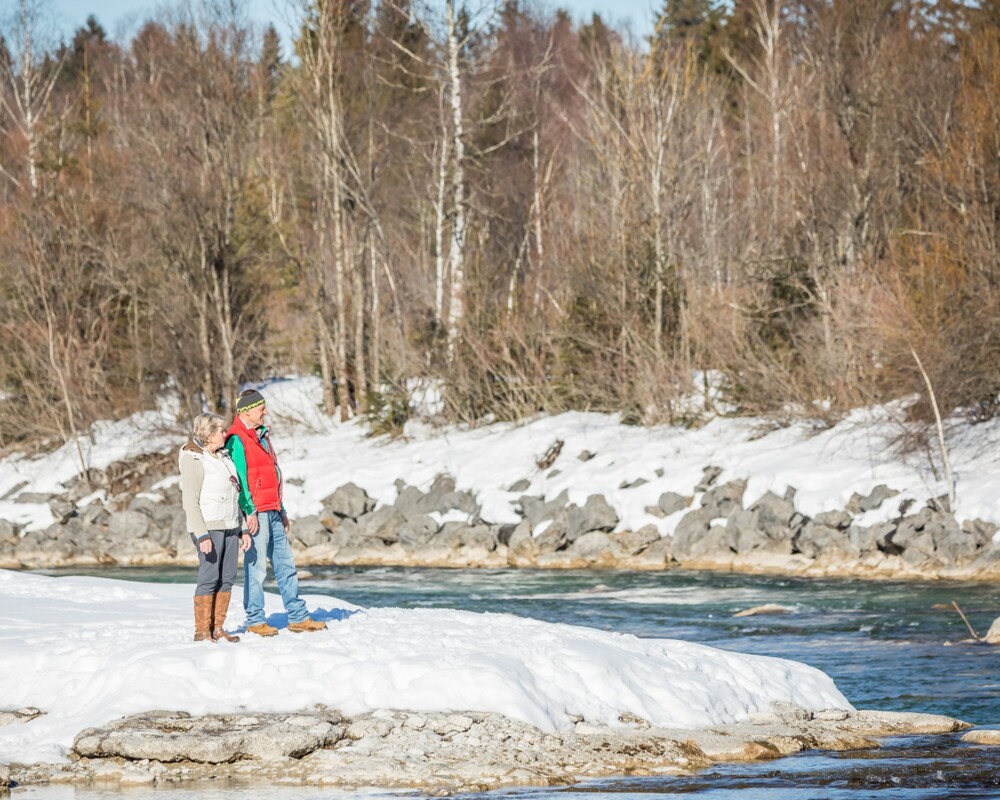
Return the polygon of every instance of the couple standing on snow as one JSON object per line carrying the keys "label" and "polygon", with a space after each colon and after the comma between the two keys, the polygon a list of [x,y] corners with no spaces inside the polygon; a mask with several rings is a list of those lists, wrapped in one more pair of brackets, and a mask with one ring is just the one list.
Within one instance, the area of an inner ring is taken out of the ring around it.
{"label": "couple standing on snow", "polygon": [[224,632],[224,625],[236,574],[239,549],[244,552],[244,604],[247,630],[261,636],[275,636],[279,631],[265,621],[263,584],[269,560],[289,619],[288,630],[295,632],[323,631],[327,624],[310,618],[304,601],[299,597],[297,573],[287,535],[290,523],[282,502],[282,477],[264,418],[267,412],[265,398],[256,390],[244,390],[236,402],[236,416],[227,431],[224,418],[214,414],[202,414],[195,418],[190,441],[179,450],[180,484],[188,528],[198,549],[199,573],[194,597],[195,641],[239,641],[239,637]]}

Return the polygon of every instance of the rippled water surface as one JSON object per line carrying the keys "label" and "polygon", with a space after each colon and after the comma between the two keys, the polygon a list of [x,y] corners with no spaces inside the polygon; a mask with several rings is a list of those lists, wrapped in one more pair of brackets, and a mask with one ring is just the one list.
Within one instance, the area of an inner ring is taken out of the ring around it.
{"label": "rippled water surface", "polygon": [[[827,672],[856,707],[949,714],[979,725],[1000,725],[1000,648],[965,643],[969,632],[950,604],[955,600],[981,634],[1000,613],[1000,587],[994,584],[871,582],[844,580],[810,580],[680,571],[658,572],[311,568],[303,574],[303,592],[332,595],[364,606],[433,607],[512,613],[549,621],[585,625],[647,637],[683,639],[743,652],[785,657],[808,663]],[[804,753],[773,762],[716,766],[691,776],[605,780],[570,787],[497,791],[488,797],[545,800],[587,800],[594,795],[684,797],[693,795],[706,800],[801,800],[875,797],[887,800],[928,800],[940,798],[1000,798],[1000,750],[963,744],[956,735],[889,739],[880,750],[838,754]],[[255,786],[216,786],[150,791],[162,797],[245,800],[265,795]],[[118,570],[91,573],[123,578],[193,582],[194,570]],[[348,795],[329,790],[268,787],[268,800],[342,798]],[[734,612],[771,602],[792,607],[795,613],[737,618]],[[96,797],[93,791],[51,788],[44,796],[73,798]],[[129,790],[129,797],[143,797],[147,792]]]}

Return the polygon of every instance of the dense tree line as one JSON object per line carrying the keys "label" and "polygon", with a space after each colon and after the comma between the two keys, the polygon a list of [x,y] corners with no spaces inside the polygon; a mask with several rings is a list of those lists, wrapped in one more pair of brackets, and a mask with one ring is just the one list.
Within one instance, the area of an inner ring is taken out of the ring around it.
{"label": "dense tree line", "polygon": [[177,393],[187,416],[203,406],[225,410],[243,381],[293,371],[322,375],[328,409],[397,422],[407,377],[442,379],[450,416],[467,420],[578,408],[616,410],[634,422],[683,421],[695,377],[713,370],[730,400],[749,412],[829,415],[923,389],[914,354],[919,354],[943,406],[979,419],[993,415],[1000,388],[1000,5],[993,1],[853,0],[667,0],[647,42],[610,28],[597,16],[577,26],[567,13],[520,3],[309,0],[289,9],[299,34],[284,52],[275,29],[255,30],[237,6],[208,3],[145,21],[129,41],[113,42],[93,17],[68,43],[45,47],[34,0],[22,0],[3,38],[0,159],[1,446],[75,434],[95,419],[148,407],[164,394]]}

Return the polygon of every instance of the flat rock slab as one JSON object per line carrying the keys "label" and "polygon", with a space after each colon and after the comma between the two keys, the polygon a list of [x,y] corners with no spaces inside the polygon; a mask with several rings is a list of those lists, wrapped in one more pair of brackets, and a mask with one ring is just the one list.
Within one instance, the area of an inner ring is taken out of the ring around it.
{"label": "flat rock slab", "polygon": [[791,614],[795,613],[796,609],[792,607],[778,604],[766,604],[737,612],[732,616],[737,617],[745,617],[762,615]]}
{"label": "flat rock slab", "polygon": [[253,713],[195,716],[180,712],[148,712],[80,732],[73,745],[77,760],[67,764],[11,765],[11,779],[21,785],[46,782],[118,781],[122,784],[167,783],[214,778],[353,787],[412,788],[436,792],[480,791],[514,785],[562,785],[597,776],[666,774],[704,768],[714,762],[771,759],[808,749],[845,750],[878,746],[871,737],[917,733],[944,733],[971,727],[953,718],[925,714],[832,710],[813,713],[787,705],[737,724],[697,730],[662,728],[634,716],[623,716],[616,726],[594,725],[583,719],[550,733],[492,712],[428,713],[380,711],[348,719],[334,711],[319,707],[293,714]]}
{"label": "flat rock slab", "polygon": [[980,730],[973,730],[968,732],[962,736],[962,741],[978,744],[1000,746],[1000,730],[992,729],[982,729]]}

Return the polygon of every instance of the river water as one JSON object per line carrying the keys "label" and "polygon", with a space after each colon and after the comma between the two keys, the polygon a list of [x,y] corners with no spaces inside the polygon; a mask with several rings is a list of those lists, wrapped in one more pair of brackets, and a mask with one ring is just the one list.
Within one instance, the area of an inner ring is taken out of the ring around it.
{"label": "river water", "polygon": [[[950,603],[957,602],[980,634],[1000,612],[1000,585],[944,582],[870,582],[851,580],[811,580],[675,570],[663,572],[316,568],[303,571],[302,592],[332,595],[363,606],[432,607],[509,613],[649,637],[688,640],[736,651],[784,657],[808,663],[828,673],[856,708],[943,713],[986,727],[1000,726],[1000,648],[968,643],[968,630]],[[700,800],[858,800],[869,797],[910,800],[1000,798],[1000,749],[963,744],[956,735],[888,739],[879,750],[844,753],[805,753],[770,762],[716,766],[690,776],[610,779],[561,788],[503,790],[484,795],[495,800],[591,800],[598,794],[621,800],[632,797],[696,797]],[[130,799],[167,793],[172,800],[247,800],[267,795],[268,800],[331,800],[348,796],[334,791],[284,787],[213,786],[209,789],[128,790]],[[128,579],[192,582],[193,570],[107,569],[88,573]],[[71,799],[107,798],[108,792],[68,787],[38,788],[22,796]],[[767,603],[790,606],[795,613],[735,618],[735,612]]]}

